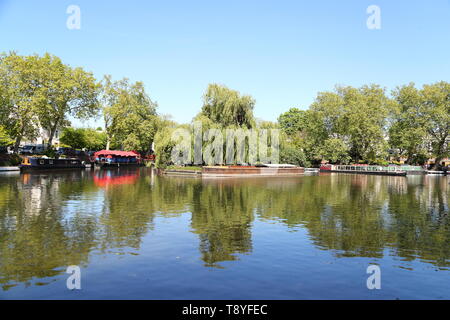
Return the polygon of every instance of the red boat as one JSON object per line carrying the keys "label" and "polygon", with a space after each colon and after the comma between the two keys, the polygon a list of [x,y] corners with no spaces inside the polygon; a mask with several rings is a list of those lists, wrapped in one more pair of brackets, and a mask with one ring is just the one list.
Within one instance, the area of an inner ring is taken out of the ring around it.
{"label": "red boat", "polygon": [[94,161],[97,166],[104,167],[119,167],[126,166],[124,167],[135,166],[141,166],[143,162],[140,154],[134,151],[124,151],[106,150],[102,150],[94,153]]}

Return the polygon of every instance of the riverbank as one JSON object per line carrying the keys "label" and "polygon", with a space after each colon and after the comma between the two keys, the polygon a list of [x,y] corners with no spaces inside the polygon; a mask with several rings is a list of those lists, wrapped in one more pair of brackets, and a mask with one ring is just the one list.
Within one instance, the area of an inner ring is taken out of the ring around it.
{"label": "riverbank", "polygon": [[269,165],[267,166],[207,166],[199,167],[195,166],[187,167],[177,167],[173,166],[160,171],[162,173],[168,175],[183,175],[209,177],[235,177],[264,176],[277,176],[284,175],[288,176],[297,175],[303,175],[305,171],[303,167],[299,167],[291,165]]}
{"label": "riverbank", "polygon": [[0,167],[0,172],[7,172],[16,171],[20,171],[20,168],[17,166],[2,166],[4,167]]}

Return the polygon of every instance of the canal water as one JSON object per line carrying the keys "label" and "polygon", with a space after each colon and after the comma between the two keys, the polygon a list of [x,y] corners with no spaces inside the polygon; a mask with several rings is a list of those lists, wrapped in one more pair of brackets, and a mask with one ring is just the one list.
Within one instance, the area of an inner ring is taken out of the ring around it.
{"label": "canal water", "polygon": [[[449,204],[450,186],[448,177],[419,176],[397,177],[337,174],[295,177],[204,179],[199,178],[156,176],[148,169],[93,170],[32,174],[0,174],[0,299],[302,299],[450,299],[450,227]],[[66,273],[67,266],[79,266],[81,271],[81,290],[67,290],[66,282],[71,275]],[[367,289],[368,277],[379,275],[381,289]],[[380,273],[366,273],[372,264],[378,266]]]}

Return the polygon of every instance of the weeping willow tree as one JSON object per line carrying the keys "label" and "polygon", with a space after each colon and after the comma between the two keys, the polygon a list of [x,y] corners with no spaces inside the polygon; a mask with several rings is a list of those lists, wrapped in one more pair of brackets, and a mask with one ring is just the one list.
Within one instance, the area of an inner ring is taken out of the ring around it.
{"label": "weeping willow tree", "polygon": [[224,127],[233,125],[241,127],[251,128],[254,127],[255,123],[253,112],[255,101],[250,95],[241,95],[238,91],[232,90],[223,85],[215,84],[210,84],[207,89],[203,97],[203,106],[200,114],[208,118],[215,123],[220,124]]}

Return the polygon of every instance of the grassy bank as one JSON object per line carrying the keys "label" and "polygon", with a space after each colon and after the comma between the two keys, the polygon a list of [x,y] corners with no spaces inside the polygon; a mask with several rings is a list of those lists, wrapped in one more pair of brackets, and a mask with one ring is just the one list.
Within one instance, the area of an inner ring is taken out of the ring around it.
{"label": "grassy bank", "polygon": [[165,170],[178,170],[195,171],[201,171],[202,169],[202,167],[198,166],[180,166],[170,165],[172,166],[168,166]]}

